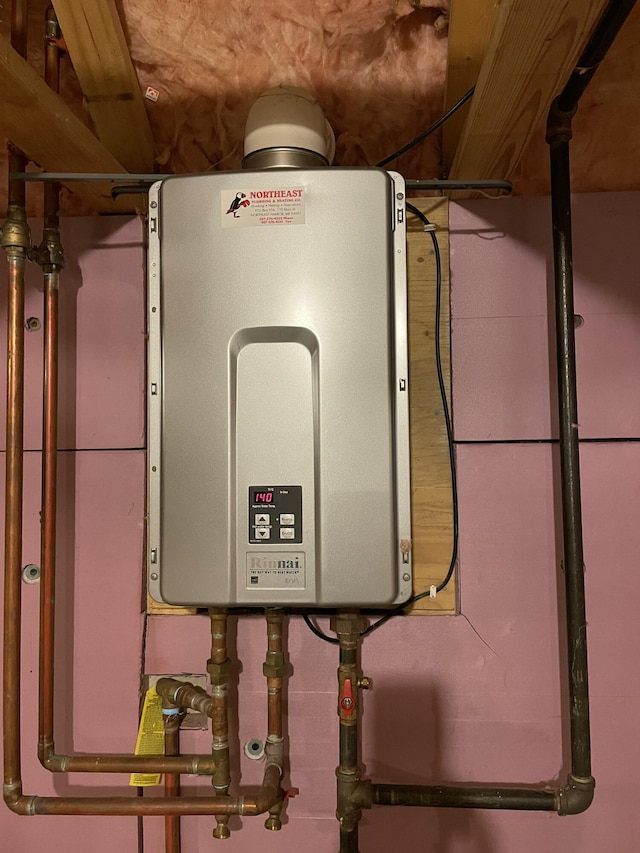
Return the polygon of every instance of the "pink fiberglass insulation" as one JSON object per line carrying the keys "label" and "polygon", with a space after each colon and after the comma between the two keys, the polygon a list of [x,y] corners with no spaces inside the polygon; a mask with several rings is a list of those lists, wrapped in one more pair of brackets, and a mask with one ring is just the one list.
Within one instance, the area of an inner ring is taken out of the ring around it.
{"label": "pink fiberglass insulation", "polygon": [[[442,112],[447,42],[442,9],[449,0],[425,0],[414,4],[406,0],[322,0],[304,3],[299,0],[263,0],[259,2],[216,0],[190,0],[169,4],[148,0],[125,0],[122,5],[133,59],[142,86],[159,90],[158,101],[147,106],[156,142],[156,156],[163,171],[186,172],[239,168],[242,160],[244,125],[250,106],[263,90],[282,83],[303,87],[314,93],[324,108],[337,136],[336,163],[343,165],[373,164],[421,131]],[[434,138],[399,163],[406,174],[433,176],[438,174],[439,140]]]}

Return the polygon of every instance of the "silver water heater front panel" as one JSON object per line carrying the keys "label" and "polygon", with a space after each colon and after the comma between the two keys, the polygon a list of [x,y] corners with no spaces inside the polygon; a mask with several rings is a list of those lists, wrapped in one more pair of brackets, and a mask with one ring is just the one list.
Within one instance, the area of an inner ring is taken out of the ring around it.
{"label": "silver water heater front panel", "polygon": [[375,169],[318,169],[210,174],[170,178],[155,185],[149,196],[149,589],[154,599],[178,605],[390,606],[408,598],[411,588],[404,186],[400,176]]}

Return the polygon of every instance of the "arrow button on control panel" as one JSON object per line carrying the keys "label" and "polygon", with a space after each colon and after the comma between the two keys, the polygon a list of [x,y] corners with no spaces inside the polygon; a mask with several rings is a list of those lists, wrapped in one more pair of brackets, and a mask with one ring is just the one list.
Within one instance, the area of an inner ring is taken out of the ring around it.
{"label": "arrow button on control panel", "polygon": [[264,514],[256,513],[255,518],[255,525],[257,526],[264,525],[268,525],[270,522],[270,514]]}
{"label": "arrow button on control panel", "polygon": [[255,533],[256,539],[270,539],[270,532],[269,528],[265,527],[256,527]]}

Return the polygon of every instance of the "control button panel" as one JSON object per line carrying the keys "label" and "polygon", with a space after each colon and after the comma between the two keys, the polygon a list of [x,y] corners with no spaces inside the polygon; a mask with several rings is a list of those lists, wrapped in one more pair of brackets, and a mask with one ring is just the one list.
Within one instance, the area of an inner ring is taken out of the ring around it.
{"label": "control button panel", "polygon": [[267,543],[277,544],[279,542],[302,543],[302,486],[250,486],[249,491],[249,525],[248,536],[250,544]]}

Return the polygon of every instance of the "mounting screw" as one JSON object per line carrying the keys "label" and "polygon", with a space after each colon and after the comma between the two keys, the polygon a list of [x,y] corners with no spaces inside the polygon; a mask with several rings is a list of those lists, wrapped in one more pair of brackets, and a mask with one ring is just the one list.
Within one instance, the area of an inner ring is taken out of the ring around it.
{"label": "mounting screw", "polygon": [[150,207],[154,209],[157,208],[157,203],[156,201],[152,201],[150,204]]}
{"label": "mounting screw", "polygon": [[150,578],[153,581],[157,581],[158,579],[158,574],[156,573],[151,573]]}
{"label": "mounting screw", "polygon": [[22,574],[22,578],[25,583],[32,584],[38,583],[40,579],[41,574],[40,567],[34,564],[27,564],[23,569]]}
{"label": "mounting screw", "polygon": [[410,581],[410,574],[405,572],[402,577],[404,579],[402,580],[406,582]]}
{"label": "mounting screw", "polygon": [[41,327],[41,323],[38,317],[28,317],[25,322],[25,329],[30,332],[38,331]]}
{"label": "mounting screw", "polygon": [[265,750],[264,744],[262,740],[256,738],[252,738],[245,743],[244,748],[245,755],[250,759],[255,760],[261,759],[264,756]]}

